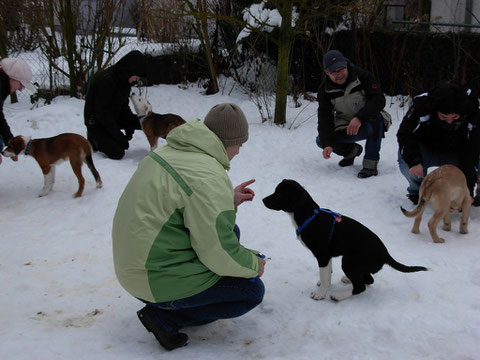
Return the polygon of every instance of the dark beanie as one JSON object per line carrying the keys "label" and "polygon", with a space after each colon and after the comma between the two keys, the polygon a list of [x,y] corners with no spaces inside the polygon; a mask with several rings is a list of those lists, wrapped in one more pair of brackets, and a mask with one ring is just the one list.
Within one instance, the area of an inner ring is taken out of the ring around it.
{"label": "dark beanie", "polygon": [[464,114],[469,111],[468,107],[469,101],[465,90],[458,84],[450,82],[443,82],[436,85],[429,93],[432,102],[431,105],[433,111],[437,111],[446,114]]}
{"label": "dark beanie", "polygon": [[209,129],[217,135],[224,145],[225,147],[237,145],[240,145],[247,141],[248,137],[248,123],[243,112],[236,104],[230,103],[222,103],[214,106],[208,113],[205,118],[204,123]]}

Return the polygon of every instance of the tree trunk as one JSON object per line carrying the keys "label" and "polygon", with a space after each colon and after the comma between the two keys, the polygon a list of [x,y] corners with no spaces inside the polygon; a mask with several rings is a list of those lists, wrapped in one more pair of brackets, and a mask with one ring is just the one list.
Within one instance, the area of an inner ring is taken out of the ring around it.
{"label": "tree trunk", "polygon": [[211,94],[215,94],[219,91],[218,84],[216,76],[216,71],[212,55],[208,30],[207,13],[207,0],[199,0],[200,10],[200,18],[202,35],[204,42],[206,59],[208,63],[211,79],[211,83],[208,91],[210,95]]}
{"label": "tree trunk", "polygon": [[77,72],[75,68],[75,61],[76,39],[76,16],[74,16],[74,11],[72,8],[72,4],[70,0],[65,0],[63,4],[63,17],[59,19],[62,22],[64,22],[62,27],[63,33],[64,55],[67,61],[69,71],[70,91],[70,96],[75,97],[79,96],[78,92],[79,86],[77,76]]}
{"label": "tree trunk", "polygon": [[277,125],[284,125],[286,122],[286,112],[288,89],[288,81],[290,57],[293,39],[292,17],[293,5],[291,0],[285,0],[280,11],[282,18],[282,22],[280,29],[278,48],[277,75],[275,106],[274,123]]}

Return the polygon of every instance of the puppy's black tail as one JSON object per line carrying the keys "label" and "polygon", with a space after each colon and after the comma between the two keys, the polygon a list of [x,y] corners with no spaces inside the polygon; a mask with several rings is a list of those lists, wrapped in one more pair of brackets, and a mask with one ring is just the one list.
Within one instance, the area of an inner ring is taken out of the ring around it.
{"label": "puppy's black tail", "polygon": [[97,186],[95,187],[100,188],[104,185],[103,184],[101,178],[99,174],[94,165],[91,153],[85,156],[85,161],[87,165],[95,179]]}
{"label": "puppy's black tail", "polygon": [[389,255],[388,254],[387,264],[391,266],[393,268],[401,272],[408,273],[413,272],[424,271],[428,271],[428,268],[421,266],[407,266],[398,262]]}

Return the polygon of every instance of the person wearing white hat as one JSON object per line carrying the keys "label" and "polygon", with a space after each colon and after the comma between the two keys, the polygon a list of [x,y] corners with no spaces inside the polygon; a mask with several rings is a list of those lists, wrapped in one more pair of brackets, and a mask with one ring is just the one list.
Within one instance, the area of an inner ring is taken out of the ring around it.
{"label": "person wearing white hat", "polygon": [[[32,91],[36,91],[31,82],[32,74],[30,67],[25,61],[15,58],[5,58],[0,61],[0,152],[3,148],[13,136],[3,113],[3,105],[6,98],[15,91],[20,91],[26,88]],[[17,155],[11,159],[17,162]],[[0,164],[2,159],[0,155]]]}

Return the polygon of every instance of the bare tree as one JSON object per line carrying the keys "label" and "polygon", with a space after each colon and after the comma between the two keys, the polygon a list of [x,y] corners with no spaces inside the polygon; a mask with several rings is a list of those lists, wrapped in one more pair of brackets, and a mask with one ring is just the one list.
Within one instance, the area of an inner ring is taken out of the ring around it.
{"label": "bare tree", "polygon": [[[38,0],[35,4],[35,13],[34,20],[42,25],[37,30],[42,52],[49,60],[54,69],[65,76],[69,81],[69,92],[71,96],[81,97],[85,89],[89,71],[95,66],[99,69],[104,68],[124,43],[121,32],[125,0]],[[119,24],[116,33],[114,33],[114,24]]]}

